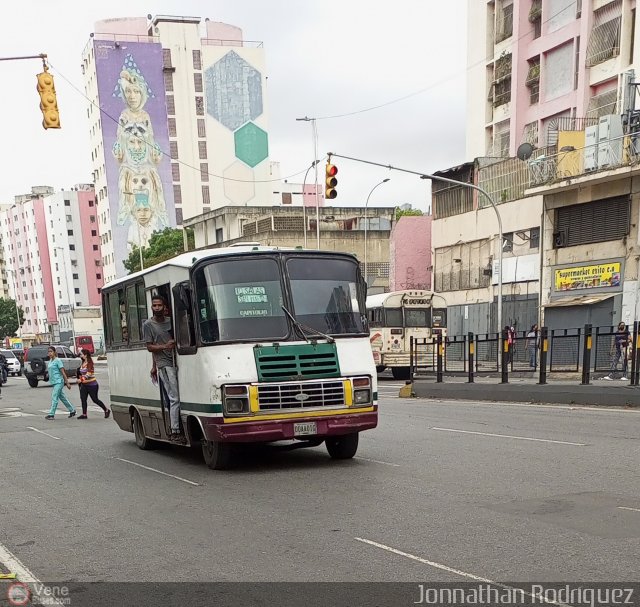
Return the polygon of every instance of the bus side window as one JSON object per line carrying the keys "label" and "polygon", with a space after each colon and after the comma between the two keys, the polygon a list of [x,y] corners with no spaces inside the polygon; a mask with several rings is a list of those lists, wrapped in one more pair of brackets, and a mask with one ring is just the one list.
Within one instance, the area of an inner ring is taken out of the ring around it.
{"label": "bus side window", "polygon": [[191,354],[196,353],[195,330],[192,313],[192,299],[190,286],[188,280],[177,284],[172,288],[173,292],[175,316],[175,335],[178,354]]}
{"label": "bus side window", "polygon": [[127,310],[127,323],[130,328],[128,332],[128,337],[131,342],[139,342],[141,338],[140,335],[140,325],[138,317],[138,309],[136,297],[136,285],[131,285],[126,288]]}
{"label": "bus side window", "polygon": [[122,328],[120,312],[119,297],[118,291],[109,292],[108,307],[109,315],[108,319],[110,331],[109,333],[110,341],[110,345],[122,343]]}

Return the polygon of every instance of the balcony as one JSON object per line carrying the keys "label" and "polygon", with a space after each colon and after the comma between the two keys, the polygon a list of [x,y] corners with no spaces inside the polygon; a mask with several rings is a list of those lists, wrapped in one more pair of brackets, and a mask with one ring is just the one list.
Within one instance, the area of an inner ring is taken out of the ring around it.
{"label": "balcony", "polygon": [[[535,149],[529,158],[523,161],[515,158],[508,158],[496,162],[489,159],[479,159],[478,184],[489,193],[497,204],[528,196],[551,193],[564,189],[578,187],[583,184],[593,185],[640,174],[640,125],[631,131],[623,125],[622,116],[614,114],[595,118],[575,118],[559,121],[556,131],[547,134],[547,139],[553,138],[556,145]],[[481,208],[490,204],[482,196],[477,204]]]}

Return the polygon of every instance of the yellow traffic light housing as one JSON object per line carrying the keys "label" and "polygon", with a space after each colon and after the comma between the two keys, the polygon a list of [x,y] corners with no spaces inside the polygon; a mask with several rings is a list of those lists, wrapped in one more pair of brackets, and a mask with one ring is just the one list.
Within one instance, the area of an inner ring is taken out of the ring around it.
{"label": "yellow traffic light housing", "polygon": [[336,176],[338,172],[338,168],[334,165],[327,161],[326,168],[325,191],[325,198],[333,200],[337,197],[337,192],[336,187],[338,183]]}
{"label": "yellow traffic light housing", "polygon": [[41,99],[40,108],[43,114],[43,119],[42,124],[44,129],[59,129],[61,128],[55,88],[53,77],[47,70],[46,64],[42,73],[37,74],[37,89]]}

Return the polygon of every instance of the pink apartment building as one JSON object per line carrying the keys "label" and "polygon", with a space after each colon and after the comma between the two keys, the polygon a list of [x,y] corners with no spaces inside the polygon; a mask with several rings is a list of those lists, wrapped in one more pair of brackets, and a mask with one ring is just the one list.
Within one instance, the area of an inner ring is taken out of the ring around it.
{"label": "pink apartment building", "polygon": [[[487,197],[461,189],[434,188],[434,215],[433,238],[435,283],[444,293],[450,305],[449,319],[452,332],[495,330],[498,274],[503,278],[503,321],[525,331],[536,321],[557,328],[615,324],[619,319],[629,322],[640,316],[638,221],[640,202],[632,183],[640,157],[640,106],[635,75],[640,63],[636,0],[468,0],[467,163],[443,172],[482,187],[496,203],[503,225],[503,237],[500,243],[496,215]],[[586,276],[589,280],[568,280],[572,276]],[[503,267],[498,264],[500,247],[503,255]]]}
{"label": "pink apartment building", "polygon": [[9,291],[23,309],[25,321],[20,330],[25,342],[50,338],[53,325],[59,322],[59,312],[78,306],[100,306],[100,289],[103,283],[100,246],[95,207],[95,193],[91,185],[78,185],[68,191],[55,192],[49,186],[33,187],[31,194],[16,196],[14,205],[0,214],[0,223]]}

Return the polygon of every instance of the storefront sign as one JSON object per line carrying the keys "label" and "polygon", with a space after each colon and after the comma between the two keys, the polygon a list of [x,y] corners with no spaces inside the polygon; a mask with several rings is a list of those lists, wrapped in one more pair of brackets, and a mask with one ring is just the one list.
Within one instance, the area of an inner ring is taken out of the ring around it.
{"label": "storefront sign", "polygon": [[554,286],[556,291],[565,291],[582,289],[605,288],[613,288],[621,286],[621,262],[611,262],[602,264],[586,266],[577,266],[555,270],[554,275]]}

